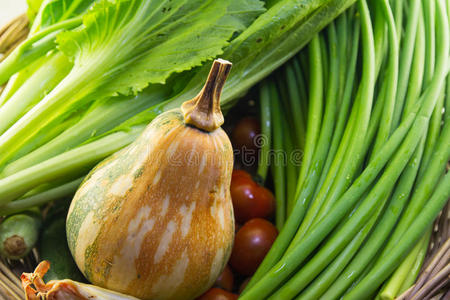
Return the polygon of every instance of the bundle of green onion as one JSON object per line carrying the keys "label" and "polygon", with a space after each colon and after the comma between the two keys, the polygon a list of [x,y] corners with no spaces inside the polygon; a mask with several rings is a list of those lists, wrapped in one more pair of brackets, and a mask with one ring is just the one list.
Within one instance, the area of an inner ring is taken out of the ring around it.
{"label": "bundle of green onion", "polygon": [[393,299],[415,282],[428,246],[432,223],[450,197],[450,175],[444,171],[450,156],[450,76],[449,28],[450,0],[377,0],[368,2],[361,0],[312,39],[307,49],[290,61],[273,77],[260,86],[262,133],[270,133],[272,142],[262,149],[259,173],[265,179],[269,151],[281,149],[288,153],[297,148],[304,152],[300,167],[291,161],[286,164],[271,163],[277,201],[276,222],[281,231],[275,243],[243,293],[240,299],[373,299]]}

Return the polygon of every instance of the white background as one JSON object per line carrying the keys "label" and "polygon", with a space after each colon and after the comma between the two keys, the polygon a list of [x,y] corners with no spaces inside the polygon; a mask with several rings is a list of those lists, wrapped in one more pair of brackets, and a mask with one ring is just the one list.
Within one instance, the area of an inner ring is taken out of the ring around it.
{"label": "white background", "polygon": [[8,22],[17,16],[25,12],[26,12],[27,7],[26,0],[0,0],[0,27],[1,27]]}

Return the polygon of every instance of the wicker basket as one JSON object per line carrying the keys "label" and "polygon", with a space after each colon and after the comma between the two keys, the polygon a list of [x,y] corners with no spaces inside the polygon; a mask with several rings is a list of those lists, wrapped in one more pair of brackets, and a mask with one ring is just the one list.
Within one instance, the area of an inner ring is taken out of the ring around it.
{"label": "wicker basket", "polygon": [[[450,201],[444,208],[436,220],[427,255],[420,274],[415,285],[398,298],[404,300],[418,300],[435,299],[450,300]],[[37,264],[39,260],[38,252],[35,248],[30,255],[24,259],[17,261],[10,261],[0,260],[0,299],[10,300],[11,299],[25,299],[21,284],[19,277],[22,272],[32,272]],[[25,39],[28,33],[29,21],[25,14],[18,17],[9,23],[0,30],[0,62],[21,42]],[[1,94],[3,87],[0,87]]]}

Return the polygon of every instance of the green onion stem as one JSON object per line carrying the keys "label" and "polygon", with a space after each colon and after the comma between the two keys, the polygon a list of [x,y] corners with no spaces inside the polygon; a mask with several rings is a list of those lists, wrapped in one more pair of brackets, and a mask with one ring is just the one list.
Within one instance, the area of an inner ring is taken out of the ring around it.
{"label": "green onion stem", "polygon": [[352,283],[356,281],[361,274],[366,270],[373,259],[377,254],[379,249],[383,246],[384,242],[389,236],[392,229],[395,225],[409,197],[407,196],[411,191],[415,181],[423,151],[425,138],[423,138],[402,174],[397,185],[386,210],[364,245],[350,263],[333,283],[323,296],[326,299],[338,299]]}
{"label": "green onion stem", "polygon": [[450,173],[447,173],[439,183],[428,203],[414,221],[399,241],[395,248],[391,250],[388,256],[384,258],[382,263],[373,267],[365,278],[360,282],[343,298],[344,300],[357,299],[364,299],[378,288],[378,287],[395,268],[398,263],[408,252],[420,238],[428,227],[431,226],[433,221],[450,197]]}
{"label": "green onion stem", "polygon": [[[377,98],[374,105],[366,137],[364,144],[364,151],[369,150],[369,147],[372,146],[375,137],[380,126],[380,122],[384,108],[386,91],[387,86],[386,81],[384,81],[378,93]],[[373,154],[377,152],[372,150],[370,157],[373,157]]]}
{"label": "green onion stem", "polygon": [[[448,114],[444,122],[444,126],[435,147],[435,149],[426,168],[423,172],[422,180],[419,181],[407,209],[399,223],[388,244],[385,249],[384,253],[387,254],[397,243],[399,239],[423,207],[425,202],[433,190],[445,167],[450,155],[450,119]],[[446,17],[445,11],[438,10],[438,25],[439,38],[437,62],[435,75],[421,98],[426,99],[431,99],[437,102],[443,88],[446,78],[448,70],[448,63],[449,59],[448,54],[449,48],[448,25],[448,21]],[[431,114],[434,110],[429,105],[428,110],[424,115]]]}
{"label": "green onion stem", "polygon": [[402,286],[406,279],[413,271],[413,269],[421,251],[424,247],[424,245],[428,246],[429,239],[430,239],[431,232],[429,229],[426,234],[422,238],[411,251],[401,264],[386,283],[385,287],[381,290],[380,294],[381,300],[394,300],[399,293]]}
{"label": "green onion stem", "polygon": [[260,111],[261,129],[262,141],[260,151],[258,167],[257,173],[264,183],[267,176],[268,168],[270,163],[269,158],[271,145],[272,141],[271,137],[272,125],[271,120],[272,120],[270,107],[271,87],[270,87],[273,83],[266,78],[260,85]]}
{"label": "green onion stem", "polygon": [[428,164],[435,146],[437,140],[441,130],[441,124],[443,115],[442,113],[444,105],[445,90],[445,86],[443,86],[440,93],[438,101],[431,117],[429,131],[427,138],[426,143],[423,162],[421,166],[420,173],[420,179]]}
{"label": "green onion stem", "polygon": [[[308,186],[307,190],[311,190],[311,187],[316,186],[318,180],[319,180],[329,149],[330,142],[333,133],[337,108],[336,91],[339,87],[339,65],[337,45],[337,35],[334,23],[330,23],[327,28],[329,49],[329,63],[328,82],[325,101],[325,110],[323,118],[324,122],[320,131],[316,149],[312,157],[311,164],[304,183],[304,187]],[[306,201],[306,206],[309,205],[309,201],[311,194],[309,192]],[[296,191],[301,194],[300,190]]]}
{"label": "green onion stem", "polygon": [[315,186],[322,172],[322,169],[325,163],[329,149],[330,141],[332,138],[336,116],[337,106],[337,96],[336,91],[339,87],[339,68],[340,64],[338,59],[337,38],[336,28],[333,22],[327,26],[329,53],[329,61],[328,84],[326,92],[325,105],[325,110],[323,118],[324,122],[320,130],[316,149],[313,155],[311,166],[308,172],[307,179],[310,185]]}
{"label": "green onion stem", "polygon": [[349,49],[352,47],[347,47],[347,41],[349,36],[351,36],[351,30],[347,26],[348,22],[347,17],[347,13],[345,10],[336,20],[337,42],[337,47],[339,66],[339,84],[338,93],[336,99],[338,108],[342,105],[346,82],[348,80],[348,76],[347,72],[349,71],[348,64],[349,60],[347,56],[351,57]]}
{"label": "green onion stem", "polygon": [[[333,262],[312,282],[301,293],[296,299],[301,300],[312,299],[320,299],[322,294],[325,292],[334,281],[342,270],[343,266],[344,268],[352,258],[361,245],[365,238],[368,231],[372,226],[371,221],[377,219],[371,218],[369,222],[357,233],[353,239],[345,248]],[[329,299],[328,297],[323,299]]]}
{"label": "green onion stem", "polygon": [[378,78],[382,68],[383,62],[385,58],[384,51],[386,44],[385,34],[386,28],[386,23],[383,14],[382,10],[379,9],[378,1],[373,1],[374,9],[374,20],[373,25],[374,23],[373,29],[375,49],[375,57],[376,73],[376,77]]}
{"label": "green onion stem", "polygon": [[[303,220],[291,244],[290,248],[297,244],[309,229],[311,225],[317,219],[317,215],[320,211],[327,201],[332,202],[328,198],[332,192],[336,192],[335,180],[338,180],[338,175],[341,170],[340,167],[344,165],[346,161],[349,157],[345,155],[352,147],[355,152],[357,150],[354,142],[363,136],[354,133],[358,132],[358,128],[364,129],[362,122],[364,122],[368,112],[366,107],[365,113],[361,112],[362,101],[359,92],[356,96],[357,99],[354,104],[341,141],[334,158],[328,170],[322,170],[326,172],[326,176],[322,184],[319,188],[314,185],[305,190],[306,194],[301,195],[298,201],[302,201],[308,208],[309,207]],[[314,189],[316,193],[313,198],[314,200],[310,205],[309,202],[310,196],[309,191]],[[354,170],[357,163],[352,163],[350,167]],[[310,181],[313,185],[315,177],[312,177]],[[340,184],[342,189],[342,179]]]}
{"label": "green onion stem", "polygon": [[424,76],[425,52],[425,29],[424,18],[422,9],[420,9],[416,38],[414,44],[414,52],[410,75],[406,97],[405,103],[402,114],[402,119],[409,114],[416,101],[419,97],[421,93]]}
{"label": "green onion stem", "polygon": [[298,84],[304,80],[297,77],[297,73],[299,73],[295,71],[294,61],[291,63],[286,64],[285,71],[287,92],[288,92],[289,107],[293,116],[293,120],[294,126],[295,131],[296,143],[300,149],[304,149],[305,143],[304,137],[305,133],[305,121],[303,118],[304,112],[302,112],[302,102],[307,100],[301,92],[302,88],[302,84]]}
{"label": "green onion stem", "polygon": [[295,77],[297,78],[297,83],[300,96],[300,100],[301,108],[302,115],[300,116],[302,121],[303,134],[299,146],[302,150],[305,142],[304,137],[307,118],[308,106],[308,97],[309,91],[304,74],[304,71],[301,66],[300,62],[300,58],[306,57],[306,51],[302,51],[297,55],[293,57],[292,61],[295,73]]}
{"label": "green onion stem", "polygon": [[322,120],[323,100],[323,62],[321,46],[319,35],[316,34],[311,41],[309,45],[309,51],[310,65],[315,67],[310,68],[311,72],[310,83],[310,89],[309,108],[306,133],[306,139],[303,159],[297,186],[297,194],[302,187],[307,174],[311,165],[312,160],[319,134]]}
{"label": "green onion stem", "polygon": [[348,69],[349,71],[346,78],[342,102],[340,107],[336,125],[328,154],[317,188],[319,190],[326,178],[339,146],[342,136],[344,133],[344,128],[346,124],[350,106],[352,101],[352,94],[356,70],[359,42],[360,31],[359,20],[354,25],[353,34],[349,36],[351,43],[351,48],[350,57],[348,65]]}
{"label": "green onion stem", "polygon": [[[266,297],[281,283],[286,280],[309,255],[336,226],[345,215],[349,212],[369,186],[376,178],[381,170],[396,151],[395,157],[376,185],[372,193],[373,196],[367,197],[359,209],[363,208],[364,212],[363,217],[367,215],[367,211],[373,210],[377,203],[371,198],[381,195],[383,191],[387,190],[395,183],[395,179],[402,170],[402,163],[406,164],[405,159],[415,146],[416,141],[418,136],[423,127],[420,117],[415,121],[415,114],[411,114],[410,118],[401,123],[397,129],[373,160],[364,171],[355,181],[353,185],[348,189],[335,205],[334,209],[315,226],[314,229],[306,234],[301,243],[297,244],[291,251],[284,256],[258,281],[241,295],[241,299],[261,299]],[[356,234],[355,230],[359,231],[355,224],[350,223],[346,224],[350,229],[347,233],[352,237]],[[368,15],[366,3],[365,2],[361,1],[360,4]],[[357,221],[358,225],[364,225],[360,217]],[[409,128],[414,121],[414,127]],[[397,149],[401,142],[401,149]],[[403,138],[407,134],[406,138],[403,142]]]}
{"label": "green onion stem", "polygon": [[[316,193],[313,197],[314,201],[312,201],[304,218],[296,234],[292,244],[294,244],[301,239],[308,230],[315,219],[318,212],[325,201],[327,194],[337,175],[339,168],[342,164],[345,153],[348,149],[348,145],[356,126],[358,108],[360,104],[357,100],[352,109],[347,126],[332,164],[327,172],[325,179],[320,188],[313,186],[308,189],[304,189],[307,193],[303,195],[301,194],[298,201],[305,202],[307,199],[306,205],[308,205],[311,195],[309,191],[313,192],[316,191]],[[312,185],[312,180],[310,180],[310,181]]]}
{"label": "green onion stem", "polygon": [[[331,277],[336,277],[344,266],[341,263],[348,262],[353,256],[367,236],[383,210],[386,199],[376,209],[376,211],[356,234],[349,243],[345,243],[339,240],[341,231],[345,231],[345,225],[337,230],[320,248],[316,254],[293,276],[274,294],[271,298],[276,299],[292,299],[309,284],[312,289],[310,292],[317,293],[323,292],[327,285],[332,284]],[[321,276],[325,276],[326,282],[321,281],[324,286],[320,286],[320,290],[314,290],[314,283],[310,282],[320,273],[320,280],[325,280]],[[296,299],[316,299],[313,295],[301,295]],[[331,266],[321,273],[329,265]]]}
{"label": "green onion stem", "polygon": [[445,169],[447,161],[450,157],[450,119],[447,119],[441,134],[437,142],[435,150],[421,180],[419,180],[412,196],[409,204],[396,227],[379,260],[380,263],[385,256],[389,255],[390,251],[398,245],[398,242],[415,218],[426,205],[424,204],[430,196]]}
{"label": "green onion stem", "polygon": [[389,136],[391,129],[395,104],[397,87],[399,55],[399,48],[394,19],[388,0],[378,1],[377,5],[381,6],[385,18],[388,25],[389,49],[389,56],[388,60],[387,73],[384,77],[386,81],[386,88],[384,96],[384,107],[375,143],[372,149],[372,153],[377,152],[385,142]]}
{"label": "green onion stem", "polygon": [[[327,49],[327,41],[325,35],[318,33],[318,34],[320,45],[321,58],[322,66],[322,75],[323,73],[322,83],[323,91],[327,90],[328,81],[326,80],[328,73],[329,75],[330,68],[328,58],[329,57]],[[324,92],[321,93],[324,94]]]}
{"label": "green onion stem", "polygon": [[435,66],[435,50],[436,44],[435,30],[436,26],[435,19],[436,8],[435,5],[435,1],[422,1],[423,8],[425,25],[426,52],[424,70],[424,80],[425,86],[432,80],[434,72]]}
{"label": "green onion stem", "polygon": [[[402,33],[403,13],[404,0],[396,0],[394,1],[393,2],[393,10],[395,15],[396,25],[396,33],[398,37],[400,37]],[[408,18],[410,17],[408,14]]]}
{"label": "green onion stem", "polygon": [[[330,187],[324,185],[325,189],[322,195],[326,195],[322,204],[315,218],[313,218],[313,225],[329,212],[331,208],[337,200],[353,181],[357,173],[360,168],[366,153],[364,146],[364,141],[366,136],[371,114],[375,83],[375,50],[372,30],[370,16],[366,15],[365,23],[362,23],[363,35],[363,65],[362,78],[357,97],[360,104],[355,106],[358,110],[354,129],[347,150],[343,155],[342,164],[337,173],[336,178]],[[319,191],[317,198],[321,195]]]}
{"label": "green onion stem", "polygon": [[422,238],[419,252],[415,256],[415,261],[407,275],[398,292],[396,296],[400,295],[408,289],[415,283],[420,271],[421,271],[424,260],[428,251],[430,238],[432,231],[433,230],[429,230],[427,234],[424,238]]}
{"label": "green onion stem", "polygon": [[286,120],[282,121],[283,128],[283,132],[285,132],[285,152],[287,156],[286,175],[286,188],[287,192],[286,205],[286,218],[290,214],[293,208],[295,197],[296,184],[298,179],[297,169],[297,165],[299,161],[297,159],[297,151],[299,150],[293,148],[292,134],[289,130]]}
{"label": "green onion stem", "polygon": [[286,188],[285,167],[286,163],[285,158],[285,153],[283,150],[283,140],[285,135],[283,131],[280,101],[276,87],[273,83],[270,87],[270,103],[272,112],[273,152],[273,161],[271,162],[273,178],[275,189],[276,208],[275,219],[276,226],[280,231],[284,224],[286,207],[286,193],[285,195]]}
{"label": "green onion stem", "polygon": [[[419,20],[419,16],[421,9],[421,0],[412,0],[409,4],[407,15],[408,15],[405,32],[401,46],[400,54],[398,83],[393,120],[393,128],[395,128],[399,123],[405,99],[409,81],[411,80],[410,75],[413,68],[411,67],[413,59],[413,55],[417,48],[415,42],[418,38],[416,34]],[[401,22],[396,15],[395,22],[398,27]],[[401,31],[397,31],[397,37],[401,37]],[[395,6],[396,13],[399,8]]]}
{"label": "green onion stem", "polygon": [[[429,198],[432,192],[436,189],[436,185],[444,170],[450,155],[450,120],[446,119],[444,127],[437,143],[436,148],[424,174],[415,189],[409,204],[396,227],[389,241],[383,251],[374,267],[374,269],[386,266],[386,259],[391,257],[392,253],[399,245],[401,240],[404,239],[406,233],[424,210],[429,207],[429,200],[425,206],[425,201]],[[448,71],[449,32],[447,15],[442,1],[438,1],[438,13],[437,24],[438,40],[436,67],[435,74],[425,92],[421,98],[428,100],[422,107],[419,117],[429,120],[434,109],[433,103],[437,102]],[[384,274],[382,278],[386,278],[389,274]],[[355,292],[355,294],[360,293],[362,289],[358,289],[359,292]]]}

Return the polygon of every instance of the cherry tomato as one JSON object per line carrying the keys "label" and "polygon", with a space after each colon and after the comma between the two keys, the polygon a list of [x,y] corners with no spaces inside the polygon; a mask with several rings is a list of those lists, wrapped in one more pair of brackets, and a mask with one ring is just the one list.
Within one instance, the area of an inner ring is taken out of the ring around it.
{"label": "cherry tomato", "polygon": [[267,253],[278,235],[278,232],[274,225],[268,221],[260,218],[256,218],[245,223],[236,235],[232,252],[229,263],[233,269],[243,275],[251,275],[255,272]]}
{"label": "cherry tomato", "polygon": [[242,178],[247,178],[251,180],[252,179],[251,175],[247,172],[243,170],[239,169],[234,169],[232,173],[232,180],[237,180],[237,178],[244,177]]}
{"label": "cherry tomato", "polygon": [[242,226],[242,224],[240,223],[235,222],[235,234],[239,231]]}
{"label": "cherry tomato", "polygon": [[232,132],[232,142],[234,147],[238,149],[245,147],[248,149],[257,150],[259,146],[255,142],[255,137],[260,134],[261,130],[259,121],[253,117],[243,117],[238,123],[235,127]]}
{"label": "cherry tomato", "polygon": [[238,295],[229,292],[219,288],[211,288],[202,295],[196,299],[199,300],[234,300],[238,299]]}
{"label": "cherry tomato", "polygon": [[223,271],[219,276],[216,281],[214,285],[216,287],[218,287],[231,292],[233,288],[233,281],[234,281],[232,272],[229,266],[227,265]]}
{"label": "cherry tomato", "polygon": [[275,206],[275,202],[274,197],[271,191],[261,186],[254,182],[250,175],[244,171],[240,170],[233,171],[230,191],[233,204],[235,218],[239,223],[243,223],[253,218],[267,218],[273,213]]}

